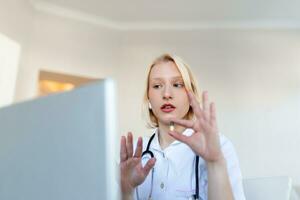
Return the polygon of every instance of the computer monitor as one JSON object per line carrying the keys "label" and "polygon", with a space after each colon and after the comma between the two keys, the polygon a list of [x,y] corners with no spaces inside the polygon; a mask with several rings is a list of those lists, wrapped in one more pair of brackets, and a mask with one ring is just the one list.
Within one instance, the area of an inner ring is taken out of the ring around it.
{"label": "computer monitor", "polygon": [[72,91],[48,96],[10,106],[0,109],[0,200],[7,200],[109,200],[118,198],[117,188],[116,167],[114,158],[116,146],[116,132],[115,89],[113,80],[104,80],[99,82],[76,89]]}

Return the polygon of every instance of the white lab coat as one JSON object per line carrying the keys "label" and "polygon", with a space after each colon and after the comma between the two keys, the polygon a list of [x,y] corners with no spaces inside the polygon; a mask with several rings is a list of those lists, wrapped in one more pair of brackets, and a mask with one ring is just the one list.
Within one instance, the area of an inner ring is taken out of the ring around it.
{"label": "white lab coat", "polygon": [[[195,153],[185,144],[179,141],[175,141],[163,150],[160,147],[157,135],[157,133],[151,143],[150,149],[153,153],[156,159],[156,163],[154,167],[153,187],[151,200],[184,200],[191,199],[192,195],[195,194]],[[220,140],[221,148],[227,163],[227,167],[231,185],[232,187],[235,200],[245,200],[242,183],[242,178],[237,155],[231,142],[224,136],[220,134]],[[199,195],[201,200],[207,200],[207,188],[208,184],[207,179],[207,170],[205,162],[200,156],[199,158]],[[136,200],[147,200],[151,189],[151,171],[144,182],[135,189],[134,197]],[[193,129],[186,129],[182,134],[189,136],[193,134]],[[146,149],[149,139],[145,137],[143,140],[143,150]],[[147,158],[143,157],[142,162],[146,162]],[[139,199],[137,197],[137,191],[139,195]]]}

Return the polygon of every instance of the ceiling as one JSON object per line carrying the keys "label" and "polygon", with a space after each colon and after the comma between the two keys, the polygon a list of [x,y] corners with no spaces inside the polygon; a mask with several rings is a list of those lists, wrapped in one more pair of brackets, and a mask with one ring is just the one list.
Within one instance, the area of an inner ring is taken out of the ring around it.
{"label": "ceiling", "polygon": [[300,4],[300,0],[209,0],[157,0],[109,0],[107,1],[101,0],[30,0],[35,7],[40,10],[55,12],[55,10],[60,10],[60,13],[67,13],[83,17],[95,20],[101,21],[116,27],[118,26],[134,24],[137,26],[143,24],[147,24],[153,26],[166,23],[170,26],[187,26],[188,23],[192,26],[222,26],[226,25],[253,26],[296,27],[300,27],[300,11],[299,13]]}

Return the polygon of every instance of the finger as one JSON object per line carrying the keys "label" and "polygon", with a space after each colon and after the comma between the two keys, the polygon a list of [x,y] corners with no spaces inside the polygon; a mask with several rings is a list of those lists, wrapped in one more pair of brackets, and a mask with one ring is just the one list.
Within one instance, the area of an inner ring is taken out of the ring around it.
{"label": "finger", "polygon": [[211,124],[206,121],[206,120],[202,118],[199,120],[201,128],[203,131],[204,132],[206,133],[208,129],[209,130],[211,126]]}
{"label": "finger", "polygon": [[202,111],[199,103],[192,92],[188,91],[187,92],[190,104],[196,117],[199,118],[203,117],[202,116]]}
{"label": "finger", "polygon": [[143,146],[142,142],[142,138],[140,137],[139,136],[137,143],[136,149],[135,152],[134,157],[141,157],[142,153],[142,147],[143,149],[142,145]]}
{"label": "finger", "polygon": [[149,159],[143,168],[144,175],[147,176],[152,168],[154,167],[156,160],[155,158],[150,158],[152,159]]}
{"label": "finger", "polygon": [[209,116],[210,112],[210,108],[208,96],[208,92],[206,91],[205,90],[202,94],[202,98],[203,108],[204,118],[207,120],[211,119],[210,118]]}
{"label": "finger", "polygon": [[127,141],[126,145],[127,151],[127,156],[128,158],[132,157],[133,153],[133,137],[131,132],[128,132],[127,137]]}
{"label": "finger", "polygon": [[122,136],[121,139],[121,143],[120,154],[120,158],[121,162],[123,162],[127,160],[127,153],[126,144],[126,140],[125,136]]}
{"label": "finger", "polygon": [[212,102],[210,105],[210,117],[211,123],[214,127],[215,126],[217,122],[216,121],[216,111],[215,104]]}
{"label": "finger", "polygon": [[168,134],[177,140],[187,144],[188,143],[189,143],[188,141],[189,137],[179,133],[176,131],[169,131]]}
{"label": "finger", "polygon": [[172,119],[170,120],[176,124],[181,125],[179,126],[183,126],[187,128],[192,128],[194,126],[194,122],[190,120],[178,119]]}

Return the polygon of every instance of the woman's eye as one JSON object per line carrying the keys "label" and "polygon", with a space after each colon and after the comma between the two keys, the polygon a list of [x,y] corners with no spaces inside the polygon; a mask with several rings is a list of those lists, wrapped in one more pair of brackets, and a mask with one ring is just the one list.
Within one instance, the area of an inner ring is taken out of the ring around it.
{"label": "woman's eye", "polygon": [[153,88],[157,89],[161,87],[161,85],[160,84],[156,84],[152,86],[154,87]]}
{"label": "woman's eye", "polygon": [[182,83],[176,83],[175,82],[174,87],[180,88],[184,87],[184,84]]}

